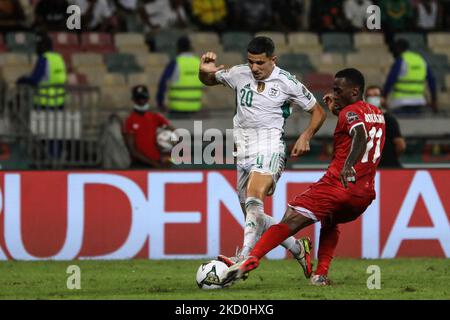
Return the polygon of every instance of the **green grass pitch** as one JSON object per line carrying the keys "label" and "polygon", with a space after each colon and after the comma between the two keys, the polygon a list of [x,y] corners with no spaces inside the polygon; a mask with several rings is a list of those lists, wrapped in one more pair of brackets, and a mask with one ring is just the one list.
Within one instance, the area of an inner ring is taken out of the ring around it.
{"label": "green grass pitch", "polygon": [[[236,284],[230,288],[218,290],[202,290],[197,287],[195,280],[196,271],[202,260],[177,260],[79,261],[57,262],[53,261],[31,262],[0,262],[0,299],[150,299],[193,300],[231,299],[235,300],[308,299],[450,299],[450,259],[430,258],[403,259],[382,260],[334,259],[329,275],[334,284],[329,287],[313,287],[304,277],[297,262],[291,259],[273,261],[263,260],[259,268],[252,272],[247,280]],[[70,276],[66,271],[69,265],[78,265],[81,271],[81,290],[67,290],[67,281]],[[366,285],[369,275],[366,268],[371,265],[378,265],[381,270],[381,289],[369,290]]]}

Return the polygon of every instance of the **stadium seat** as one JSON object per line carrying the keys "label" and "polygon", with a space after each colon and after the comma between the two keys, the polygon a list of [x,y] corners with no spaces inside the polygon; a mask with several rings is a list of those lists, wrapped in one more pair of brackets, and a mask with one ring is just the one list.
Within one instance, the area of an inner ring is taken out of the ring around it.
{"label": "stadium seat", "polygon": [[334,80],[334,75],[327,73],[310,73],[305,75],[303,79],[303,83],[307,86],[310,91],[324,93],[331,92]]}
{"label": "stadium seat", "polygon": [[449,91],[450,93],[450,74],[447,74],[445,78],[446,90],[447,91]]}
{"label": "stadium seat", "polygon": [[237,65],[242,64],[246,62],[241,54],[236,52],[222,52],[218,57],[218,64],[222,64],[226,66],[227,67],[231,67]]}
{"label": "stadium seat", "polygon": [[365,53],[359,52],[354,53],[348,53],[345,57],[345,62],[348,67],[363,68],[376,66],[383,70],[391,66],[393,59],[391,55],[377,54],[372,54],[372,55]]}
{"label": "stadium seat", "polygon": [[439,91],[437,97],[437,101],[438,109],[448,111],[446,112],[450,112],[450,92],[445,92]]}
{"label": "stadium seat", "polygon": [[103,76],[101,85],[105,87],[116,86],[125,86],[126,84],[126,80],[123,74],[117,73],[107,73]]}
{"label": "stadium seat", "polygon": [[147,53],[143,54],[136,54],[135,57],[137,62],[140,67],[145,68],[148,66],[160,66],[164,67],[168,64],[169,60],[169,56],[167,54],[163,53]]}
{"label": "stadium seat", "polygon": [[111,72],[118,72],[127,73],[140,72],[143,70],[137,63],[134,55],[130,54],[120,53],[112,53],[105,56],[105,63],[110,73]]}
{"label": "stadium seat", "polygon": [[72,72],[73,73],[69,73],[68,76],[67,81],[69,85],[87,85],[88,81],[87,82],[87,77],[83,74]]}
{"label": "stadium seat", "polygon": [[317,71],[324,73],[328,73],[335,74],[339,70],[345,67],[343,55],[338,53],[324,53],[317,56],[311,56],[310,58]]}
{"label": "stadium seat", "polygon": [[101,54],[95,53],[74,53],[72,56],[72,65],[75,69],[76,68],[83,66],[103,66],[104,64],[103,59]]}
{"label": "stadium seat", "polygon": [[198,52],[201,51],[206,51],[211,50],[216,51],[217,49],[221,49],[218,51],[222,51],[222,49],[219,37],[217,33],[213,32],[194,32],[189,34],[189,38],[194,51]]}
{"label": "stadium seat", "polygon": [[83,65],[76,68],[76,72],[80,73],[85,75],[87,79],[89,84],[95,86],[99,86],[102,82],[103,76],[108,72],[105,65],[101,64],[96,66],[92,65]]}
{"label": "stadium seat", "polygon": [[438,87],[443,90],[446,87],[445,82],[446,73],[450,73],[450,66],[448,57],[444,54],[440,54],[428,52],[422,54],[424,58],[427,62],[433,72],[437,82]]}
{"label": "stadium seat", "polygon": [[441,68],[447,68],[449,65],[448,61],[448,57],[444,54],[438,54],[430,52],[426,52],[428,53],[422,53],[422,55],[427,62],[430,66],[430,67],[438,69]]}
{"label": "stadium seat", "polygon": [[352,38],[350,34],[346,33],[339,33],[341,32],[336,33],[326,32],[328,33],[323,33],[321,38],[323,47],[325,52],[329,52],[346,53],[354,51],[352,42]]}
{"label": "stadium seat", "polygon": [[26,65],[30,63],[29,57],[28,55],[23,53],[18,53],[9,52],[5,53],[1,53],[0,56],[0,66],[7,66],[22,65]]}
{"label": "stadium seat", "polygon": [[292,32],[287,35],[288,43],[289,50],[293,53],[301,53],[306,52],[312,54],[322,53],[323,50],[318,37],[316,33],[302,32]]}
{"label": "stadium seat", "polygon": [[286,70],[294,74],[299,74],[297,73],[304,74],[309,73],[314,71],[315,69],[309,58],[306,54],[297,54],[292,53],[288,54],[283,54],[279,56],[278,64],[281,68]]}
{"label": "stadium seat", "polygon": [[36,38],[34,33],[23,32],[19,32],[13,33],[11,32],[6,34],[6,42],[7,46],[10,51],[19,52],[34,53],[36,48],[35,49],[36,43]]}
{"label": "stadium seat", "polygon": [[428,47],[434,51],[435,48],[439,48],[443,47],[448,48],[450,47],[450,36],[448,32],[432,32],[434,33],[429,33],[427,38],[428,42]]}
{"label": "stadium seat", "polygon": [[348,67],[353,67],[358,68],[361,66],[372,66],[377,64],[379,60],[375,57],[362,54],[358,53],[350,53],[345,56],[345,62]]}
{"label": "stadium seat", "polygon": [[49,35],[52,40],[54,50],[59,52],[61,50],[66,50],[81,51],[81,48],[77,34],[68,32],[50,32]]}
{"label": "stadium seat", "polygon": [[131,110],[132,105],[130,91],[127,86],[113,86],[101,88],[101,97],[100,106],[104,109],[118,109]]}
{"label": "stadium seat", "polygon": [[387,77],[387,73],[382,73],[378,70],[361,70],[364,76],[365,80],[366,86],[372,85],[376,85],[382,87],[383,87]]}
{"label": "stadium seat", "polygon": [[[153,79],[155,79],[155,78],[144,72],[140,73],[134,73],[129,75],[127,79],[127,83],[129,87],[133,87],[139,85],[143,85],[148,86]],[[155,93],[151,92],[150,91],[150,95],[152,95]]]}
{"label": "stadium seat", "polygon": [[146,66],[144,70],[145,73],[148,74],[151,80],[149,83],[154,84],[160,83],[159,82],[160,78],[162,74],[164,71],[164,66]]}
{"label": "stadium seat", "polygon": [[176,48],[177,40],[182,36],[187,35],[184,32],[175,30],[160,30],[153,38],[154,45],[157,52],[165,53],[171,56],[176,56]]}
{"label": "stadium seat", "polygon": [[114,40],[117,51],[125,53],[144,53],[149,52],[149,50],[146,43],[144,34],[136,33],[118,33],[114,35]]}
{"label": "stadium seat", "polygon": [[354,34],[353,39],[354,46],[355,48],[368,47],[376,47],[385,46],[384,37],[385,36],[381,33],[367,32],[359,32]]}
{"label": "stadium seat", "polygon": [[248,43],[252,40],[253,37],[252,34],[245,32],[224,32],[222,35],[222,44],[224,51],[235,51],[241,54],[246,54],[247,47]]}
{"label": "stadium seat", "polygon": [[275,47],[275,53],[277,54],[281,54],[290,52],[290,48],[288,47],[285,34],[281,32],[266,31],[262,31],[255,34],[255,37],[260,36],[265,36],[270,38],[273,40]]}
{"label": "stadium seat", "polygon": [[145,45],[145,38],[144,34],[138,33],[127,33],[121,32],[123,33],[117,33],[114,35],[114,39],[115,45],[117,48],[128,46],[138,46]]}
{"label": "stadium seat", "polygon": [[24,75],[27,75],[31,73],[33,67],[30,63],[25,65],[5,65],[0,69],[1,77],[8,85],[13,86],[14,86],[18,78]]}
{"label": "stadium seat", "polygon": [[126,28],[127,32],[134,33],[134,32],[139,33],[143,33],[145,30],[145,26],[140,14],[135,13],[133,14],[128,14],[124,15]]}
{"label": "stadium seat", "polygon": [[405,32],[403,33],[396,33],[394,36],[394,41],[396,41],[399,39],[403,39],[407,41],[408,41],[411,50],[427,51],[427,45],[426,45],[424,36],[419,33]]}
{"label": "stadium seat", "polygon": [[113,44],[112,35],[108,33],[94,32],[86,32],[82,33],[81,40],[81,44],[82,50],[88,52],[92,52],[104,54],[110,53],[115,51],[115,48]]}

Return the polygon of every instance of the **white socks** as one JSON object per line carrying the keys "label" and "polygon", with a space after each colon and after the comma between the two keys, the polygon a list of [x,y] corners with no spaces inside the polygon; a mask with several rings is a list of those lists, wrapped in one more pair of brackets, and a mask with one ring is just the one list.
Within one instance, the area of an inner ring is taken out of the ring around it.
{"label": "white socks", "polygon": [[244,240],[243,247],[241,253],[242,257],[247,257],[249,253],[253,248],[260,237],[264,231],[264,218],[263,203],[260,199],[253,197],[247,197],[245,202],[246,216],[244,232]]}
{"label": "white socks", "polygon": [[[247,257],[263,233],[271,226],[277,223],[274,218],[264,213],[263,202],[259,199],[255,197],[248,197],[245,202],[246,214],[246,218],[244,232],[244,241],[241,253],[242,257]],[[296,258],[301,254],[301,247],[296,241],[292,236],[282,242],[282,246],[289,250]]]}
{"label": "white socks", "polygon": [[[281,245],[292,253],[295,258],[299,257],[301,253],[302,249],[293,236],[289,237],[281,243]],[[271,216],[264,214],[264,228],[263,232],[267,231],[271,225],[277,224],[276,220]]]}

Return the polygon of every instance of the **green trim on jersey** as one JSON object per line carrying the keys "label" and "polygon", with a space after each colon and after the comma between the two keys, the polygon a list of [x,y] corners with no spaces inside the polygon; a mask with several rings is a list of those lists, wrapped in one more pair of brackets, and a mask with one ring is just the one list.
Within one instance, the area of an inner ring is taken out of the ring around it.
{"label": "green trim on jersey", "polygon": [[298,80],[296,79],[295,75],[293,75],[287,71],[282,69],[281,68],[279,73],[283,75],[289,80],[295,83],[296,84],[298,84]]}
{"label": "green trim on jersey", "polygon": [[285,120],[290,116],[291,112],[290,107],[290,103],[288,102],[284,102],[284,103],[281,107],[282,111],[282,115]]}

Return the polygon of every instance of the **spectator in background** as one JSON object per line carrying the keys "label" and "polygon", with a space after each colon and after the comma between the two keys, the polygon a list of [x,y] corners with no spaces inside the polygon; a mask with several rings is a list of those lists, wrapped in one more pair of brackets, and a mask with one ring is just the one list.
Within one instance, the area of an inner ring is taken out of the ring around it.
{"label": "spectator in background", "polygon": [[38,58],[31,75],[27,76],[23,76],[17,80],[17,84],[26,84],[34,86],[38,88],[36,96],[34,98],[34,104],[40,108],[43,108],[47,110],[55,110],[63,108],[65,101],[65,94],[66,96],[64,85],[66,84],[67,76],[65,63],[63,57],[58,53],[53,51],[52,39],[46,34],[39,34],[37,38],[36,47]]}
{"label": "spectator in background", "polygon": [[311,27],[314,31],[322,32],[335,31],[342,31],[348,29],[348,22],[346,21],[342,6],[343,6],[343,0],[330,0],[326,1],[313,1],[311,5],[310,17],[310,21]]}
{"label": "spectator in background", "polygon": [[[388,34],[395,32],[407,31],[413,24],[414,16],[414,11],[412,6],[409,0],[379,0],[379,4],[381,12],[381,22],[384,32]],[[389,41],[389,35],[388,36]]]}
{"label": "spectator in background", "polygon": [[[202,91],[203,85],[198,78],[198,71],[200,63],[200,59],[191,52],[191,44],[188,36],[183,36],[178,39],[177,44],[177,57],[167,65],[160,79],[158,88],[157,99],[158,106],[160,110],[168,110],[170,117],[186,116],[197,112],[201,109]],[[165,98],[166,90],[168,97],[168,106],[165,105]]]}
{"label": "spectator in background", "polygon": [[217,32],[221,32],[225,30],[226,26],[226,21],[228,13],[226,1],[224,0],[191,0],[191,14],[193,18],[195,24],[198,25],[201,30],[213,30]]}
{"label": "spectator in background", "polygon": [[301,29],[303,25],[303,21],[302,20],[304,8],[305,5],[304,0],[287,0],[283,1],[273,0],[274,20],[278,30],[284,32],[297,31]]}
{"label": "spectator in background", "polygon": [[272,0],[231,0],[229,4],[231,12],[230,13],[233,17],[233,27],[240,31],[245,31],[256,32],[264,30],[269,30],[273,24],[273,15]]}
{"label": "spectator in background", "polygon": [[80,7],[82,16],[82,20],[81,24],[83,30],[94,31],[107,31],[112,32],[116,31],[118,27],[118,23],[114,15],[114,8],[110,6],[107,0],[71,0],[70,3]]}
{"label": "spectator in background", "polygon": [[406,140],[402,137],[398,121],[393,115],[385,109],[385,99],[383,98],[381,88],[377,86],[368,86],[365,93],[365,98],[366,102],[380,108],[383,112],[385,120],[386,132],[386,136],[385,143],[381,157],[379,167],[386,168],[386,167],[393,168],[400,168],[401,164],[399,160],[400,155],[406,150]]}
{"label": "spectator in background", "polygon": [[143,0],[139,7],[139,14],[147,27],[148,31],[154,31],[159,29],[176,28],[185,28],[187,25],[187,21],[186,14],[182,5],[182,1],[178,0],[173,0],[169,1],[165,0]]}
{"label": "spectator in background", "polygon": [[126,120],[124,128],[124,134],[126,143],[132,159],[132,167],[145,167],[158,168],[169,164],[170,157],[162,156],[157,144],[157,134],[158,128],[167,128],[171,130],[175,130],[168,120],[158,113],[150,111],[149,100],[150,96],[147,87],[143,85],[139,85],[132,88],[133,110]]}
{"label": "spectator in background", "polygon": [[423,31],[429,31],[437,29],[440,13],[439,3],[435,0],[419,0],[416,6],[417,28]]}
{"label": "spectator in background", "polygon": [[[65,63],[63,57],[58,53],[53,51],[52,40],[47,34],[42,33],[37,35],[36,50],[38,57],[37,62],[31,75],[22,77],[17,80],[17,84],[25,84],[37,87],[33,98],[35,108],[40,111],[55,112],[64,108],[66,93],[65,86],[67,79],[67,75]],[[64,141],[57,138],[44,141],[44,148],[46,145],[49,157],[56,159],[61,157],[64,147]]]}
{"label": "spectator in background", "polygon": [[345,0],[343,7],[344,13],[346,18],[350,24],[352,29],[355,31],[362,31],[366,29],[366,23],[368,15],[367,12],[368,7],[374,3],[370,0]]}
{"label": "spectator in background", "polygon": [[118,22],[118,27],[119,31],[128,31],[128,26],[129,22],[138,18],[138,4],[139,6],[138,0],[110,0],[110,2],[113,6],[116,13],[116,17]]}
{"label": "spectator in background", "polygon": [[66,22],[68,16],[67,13],[67,8],[69,5],[66,0],[60,0],[56,1],[52,0],[40,0],[37,4],[35,8],[35,27],[40,28],[42,32],[57,31],[67,31]]}
{"label": "spectator in background", "polygon": [[413,114],[417,115],[423,112],[427,103],[425,95],[426,87],[426,83],[428,83],[431,95],[431,101],[430,106],[435,113],[437,112],[436,97],[436,85],[434,76],[429,66],[421,55],[409,50],[409,43],[403,39],[399,39],[394,45],[393,50],[395,61],[390,70],[384,88],[384,95],[385,99],[389,94],[388,106],[390,111],[395,114]]}
{"label": "spectator in background", "polygon": [[440,25],[442,30],[450,30],[450,0],[443,0],[441,1],[442,11],[442,16]]}
{"label": "spectator in background", "polygon": [[24,27],[24,23],[25,15],[22,6],[18,0],[0,0],[0,30],[5,31],[14,31],[23,30],[25,26]]}

